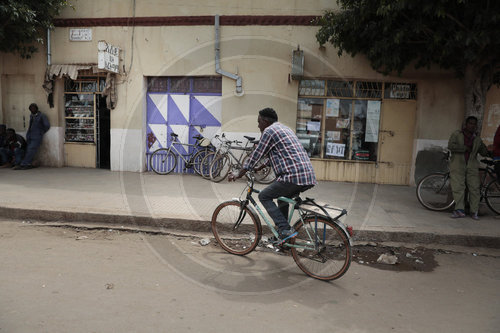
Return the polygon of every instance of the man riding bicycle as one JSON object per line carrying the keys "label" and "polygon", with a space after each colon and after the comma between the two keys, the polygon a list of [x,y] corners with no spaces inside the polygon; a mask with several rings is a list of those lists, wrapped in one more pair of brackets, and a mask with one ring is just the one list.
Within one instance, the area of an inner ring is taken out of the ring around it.
{"label": "man riding bicycle", "polygon": [[297,236],[297,232],[290,226],[287,220],[288,214],[288,204],[281,201],[279,207],[272,201],[280,196],[289,197],[293,197],[298,194],[311,188],[317,183],[313,168],[307,153],[294,132],[288,127],[278,122],[278,116],[274,109],[270,108],[266,108],[259,111],[258,122],[258,126],[262,134],[258,145],[238,174],[229,176],[229,181],[233,181],[241,177],[249,170],[253,170],[258,161],[267,154],[269,154],[272,167],[277,177],[275,181],[259,193],[259,199],[278,229],[281,244],[288,240]]}

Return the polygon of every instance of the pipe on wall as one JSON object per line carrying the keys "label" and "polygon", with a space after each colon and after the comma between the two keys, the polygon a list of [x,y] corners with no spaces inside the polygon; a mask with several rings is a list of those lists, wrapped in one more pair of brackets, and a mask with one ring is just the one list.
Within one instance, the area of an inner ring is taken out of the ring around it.
{"label": "pipe on wall", "polygon": [[47,30],[47,65],[50,66],[51,64],[51,35],[49,27]]}
{"label": "pipe on wall", "polygon": [[236,96],[243,96],[244,93],[242,87],[242,80],[241,76],[225,71],[220,68],[220,25],[219,15],[216,15],[215,18],[215,71],[219,74],[237,81],[236,82],[236,90],[235,92]]}

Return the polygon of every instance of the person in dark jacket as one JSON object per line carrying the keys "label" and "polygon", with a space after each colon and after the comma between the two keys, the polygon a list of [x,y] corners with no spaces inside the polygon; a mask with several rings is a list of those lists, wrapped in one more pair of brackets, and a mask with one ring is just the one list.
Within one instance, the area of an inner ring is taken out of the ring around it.
{"label": "person in dark jacket", "polygon": [[[26,149],[27,144],[25,140],[21,135],[17,134],[14,129],[10,128],[6,130],[6,139],[4,147],[0,148],[0,167],[11,167],[13,163],[15,166],[20,164],[24,156]],[[14,161],[14,163],[11,162]]]}
{"label": "person in dark jacket", "polygon": [[37,152],[42,142],[42,139],[45,133],[49,130],[50,126],[48,119],[44,114],[39,111],[38,107],[35,103],[31,103],[29,107],[30,113],[31,111],[29,126],[26,136],[27,143],[27,147],[26,152],[24,158],[20,164],[13,169],[18,170],[24,170],[33,168],[32,163],[33,159]]}

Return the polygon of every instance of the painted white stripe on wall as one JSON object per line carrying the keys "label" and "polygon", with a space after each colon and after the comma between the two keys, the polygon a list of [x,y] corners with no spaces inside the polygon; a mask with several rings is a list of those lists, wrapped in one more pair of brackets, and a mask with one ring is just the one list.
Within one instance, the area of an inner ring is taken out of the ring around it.
{"label": "painted white stripe on wall", "polygon": [[145,171],[145,138],[142,130],[138,129],[111,129],[111,151],[110,155],[111,161],[111,171],[122,171],[141,172]]}
{"label": "painted white stripe on wall", "polygon": [[417,139],[416,151],[418,155],[419,151],[432,149],[436,149],[440,148],[443,149],[447,149],[448,144],[448,140],[435,140],[421,139]]}
{"label": "painted white stripe on wall", "polygon": [[[42,144],[34,160],[37,161],[44,166],[57,167],[64,167],[64,128],[51,126],[48,132],[46,132],[43,138]],[[26,130],[21,132],[15,132],[26,138]]]}

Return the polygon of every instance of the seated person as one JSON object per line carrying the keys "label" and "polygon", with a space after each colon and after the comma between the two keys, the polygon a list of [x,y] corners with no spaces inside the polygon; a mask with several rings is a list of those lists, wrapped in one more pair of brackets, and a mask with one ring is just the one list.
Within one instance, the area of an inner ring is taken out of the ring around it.
{"label": "seated person", "polygon": [[17,134],[14,129],[10,128],[6,132],[6,139],[4,147],[0,148],[0,165],[3,167],[8,167],[12,166],[12,161],[14,162],[13,165],[19,165],[24,157],[26,149],[27,144],[25,140],[21,135]]}

